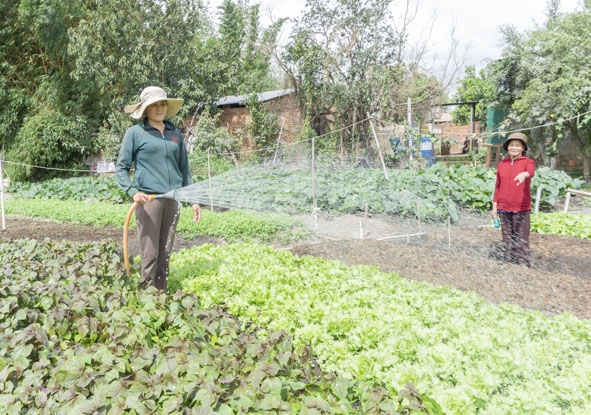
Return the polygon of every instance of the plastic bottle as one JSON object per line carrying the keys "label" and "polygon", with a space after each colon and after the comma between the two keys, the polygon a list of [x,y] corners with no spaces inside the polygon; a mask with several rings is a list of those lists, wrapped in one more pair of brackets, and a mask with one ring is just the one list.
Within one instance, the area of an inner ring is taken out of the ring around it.
{"label": "plastic bottle", "polygon": [[495,228],[500,228],[501,224],[500,226],[500,221],[498,217],[497,217],[493,220],[492,227]]}

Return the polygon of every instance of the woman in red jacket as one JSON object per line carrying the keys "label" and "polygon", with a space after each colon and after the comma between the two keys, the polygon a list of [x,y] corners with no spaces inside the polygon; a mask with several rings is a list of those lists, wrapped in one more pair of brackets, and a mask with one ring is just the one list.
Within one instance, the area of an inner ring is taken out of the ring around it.
{"label": "woman in red jacket", "polygon": [[508,156],[499,163],[497,170],[495,189],[493,198],[492,213],[493,219],[500,218],[505,259],[510,262],[531,267],[531,254],[529,244],[531,201],[530,187],[531,179],[534,175],[535,163],[525,155],[527,150],[527,136],[522,133],[512,133],[504,143],[503,148],[508,152]]}

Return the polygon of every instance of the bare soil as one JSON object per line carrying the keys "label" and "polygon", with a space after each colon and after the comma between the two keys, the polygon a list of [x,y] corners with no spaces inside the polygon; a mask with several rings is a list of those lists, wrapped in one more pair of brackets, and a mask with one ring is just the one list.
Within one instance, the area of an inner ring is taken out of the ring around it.
{"label": "bare soil", "polygon": [[[486,215],[462,215],[459,223],[436,226],[387,216],[350,215],[339,217],[324,217],[300,216],[315,235],[311,239],[283,247],[298,255],[312,255],[351,264],[373,265],[386,272],[394,272],[405,278],[440,285],[451,286],[464,291],[473,291],[493,303],[511,303],[529,310],[538,310],[549,316],[567,312],[582,318],[591,318],[591,240],[532,233],[529,239],[534,260],[532,268],[505,263],[498,259],[498,248],[501,237],[500,230],[488,226],[490,219]],[[6,229],[0,232],[0,241],[24,238],[65,240],[86,242],[107,239],[122,241],[122,230],[113,228],[98,228],[26,218],[9,214],[6,218]],[[225,244],[224,239],[205,237],[187,240],[176,236],[175,250],[206,243]],[[129,235],[129,250],[131,255],[138,255],[137,237],[133,231]]]}

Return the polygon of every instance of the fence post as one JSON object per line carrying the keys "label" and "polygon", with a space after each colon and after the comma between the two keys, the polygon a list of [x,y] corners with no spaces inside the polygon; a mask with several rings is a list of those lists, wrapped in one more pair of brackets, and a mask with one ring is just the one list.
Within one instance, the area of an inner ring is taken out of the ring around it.
{"label": "fence post", "polygon": [[571,195],[570,191],[567,191],[566,194],[566,198],[564,208],[564,213],[568,213],[569,206],[570,202]]}
{"label": "fence post", "polygon": [[542,186],[541,186],[537,188],[536,197],[535,208],[534,213],[538,213],[539,212],[540,200],[541,196]]}

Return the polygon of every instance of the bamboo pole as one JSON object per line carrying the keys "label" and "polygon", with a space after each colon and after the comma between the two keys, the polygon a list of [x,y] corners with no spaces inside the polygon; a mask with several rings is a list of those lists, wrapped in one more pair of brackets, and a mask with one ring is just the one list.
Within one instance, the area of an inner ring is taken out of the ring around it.
{"label": "bamboo pole", "polygon": [[389,181],[389,177],[387,171],[383,157],[380,147],[380,145],[372,120],[371,116],[369,119],[370,126],[376,143],[376,146],[379,156],[383,171],[384,171],[385,178]]}

